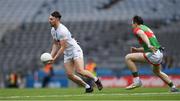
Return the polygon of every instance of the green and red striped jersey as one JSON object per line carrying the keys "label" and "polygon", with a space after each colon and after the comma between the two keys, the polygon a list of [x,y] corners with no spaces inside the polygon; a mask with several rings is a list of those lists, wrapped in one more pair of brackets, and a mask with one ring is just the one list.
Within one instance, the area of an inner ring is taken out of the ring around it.
{"label": "green and red striped jersey", "polygon": [[160,45],[156,37],[149,27],[148,27],[144,25],[142,25],[138,26],[138,27],[133,29],[133,31],[138,40],[140,44],[144,49],[145,52],[151,52],[146,43],[144,42],[143,41],[137,34],[138,30],[141,30],[145,33],[149,40],[151,45],[157,48],[157,49],[160,48]]}

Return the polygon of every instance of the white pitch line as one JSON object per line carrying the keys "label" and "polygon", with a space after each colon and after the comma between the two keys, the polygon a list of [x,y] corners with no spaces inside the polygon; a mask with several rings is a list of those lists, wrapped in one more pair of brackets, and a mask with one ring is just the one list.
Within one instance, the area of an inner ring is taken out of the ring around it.
{"label": "white pitch line", "polygon": [[7,99],[22,98],[43,98],[50,97],[48,98],[52,97],[50,98],[57,97],[73,97],[88,96],[110,96],[108,95],[115,96],[126,96],[124,95],[128,96],[126,95],[136,96],[147,95],[151,96],[155,95],[158,96],[165,95],[169,95],[180,94],[180,93],[175,93],[167,92],[163,92],[161,93],[138,93],[128,94],[126,93],[122,94],[116,93],[108,94],[104,93],[98,94],[75,94],[71,95],[73,94],[61,95],[45,95],[31,96],[5,96],[7,97],[0,96],[0,99]]}

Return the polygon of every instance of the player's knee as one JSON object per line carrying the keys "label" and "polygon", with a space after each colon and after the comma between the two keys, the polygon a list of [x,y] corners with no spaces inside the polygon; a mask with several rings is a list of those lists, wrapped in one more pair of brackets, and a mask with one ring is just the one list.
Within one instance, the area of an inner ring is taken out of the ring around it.
{"label": "player's knee", "polygon": [[82,69],[78,69],[75,71],[79,74],[83,75],[84,70]]}
{"label": "player's knee", "polygon": [[128,53],[125,57],[125,61],[127,61],[131,59],[131,57]]}
{"label": "player's knee", "polygon": [[67,73],[68,78],[71,79],[73,78],[74,74],[70,73]]}

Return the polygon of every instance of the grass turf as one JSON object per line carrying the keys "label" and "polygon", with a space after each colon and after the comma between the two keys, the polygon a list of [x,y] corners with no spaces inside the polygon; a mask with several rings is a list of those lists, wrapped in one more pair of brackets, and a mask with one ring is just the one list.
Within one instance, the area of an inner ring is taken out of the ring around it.
{"label": "grass turf", "polygon": [[105,88],[101,91],[98,91],[96,88],[93,93],[89,94],[85,94],[83,88],[60,88],[52,89],[48,88],[44,89],[36,89],[32,88],[34,89],[0,89],[0,100],[180,100],[180,93],[172,93],[168,91],[170,89],[166,88],[139,88],[132,90],[126,90],[123,88]]}

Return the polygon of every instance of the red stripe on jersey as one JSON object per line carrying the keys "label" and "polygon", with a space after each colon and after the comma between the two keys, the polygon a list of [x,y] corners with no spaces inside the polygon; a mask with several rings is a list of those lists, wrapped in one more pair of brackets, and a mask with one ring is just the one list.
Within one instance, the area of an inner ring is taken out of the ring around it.
{"label": "red stripe on jersey", "polygon": [[155,35],[153,33],[149,32],[144,32],[147,36],[149,38],[153,37]]}
{"label": "red stripe on jersey", "polygon": [[149,38],[153,37],[155,35],[152,33],[147,31],[145,32],[141,29],[138,27],[133,30],[133,31],[136,36],[138,34],[136,33],[140,30],[142,30],[147,36]]}
{"label": "red stripe on jersey", "polygon": [[135,27],[133,31],[134,33],[136,35],[138,30],[142,30],[138,27],[136,29]]}

